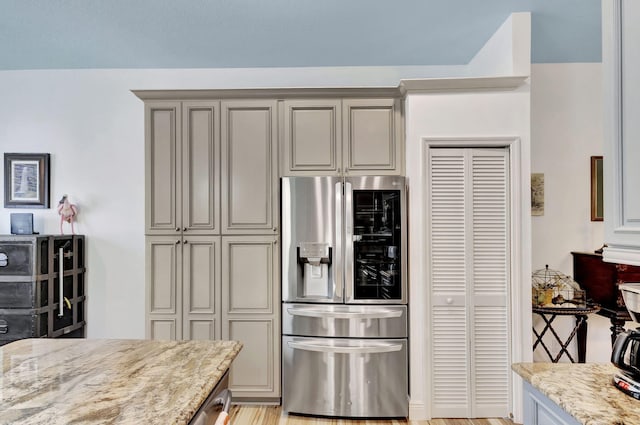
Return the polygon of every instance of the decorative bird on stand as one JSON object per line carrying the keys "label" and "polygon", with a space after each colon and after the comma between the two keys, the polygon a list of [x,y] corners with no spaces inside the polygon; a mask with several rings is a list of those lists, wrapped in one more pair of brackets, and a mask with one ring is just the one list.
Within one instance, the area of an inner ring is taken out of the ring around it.
{"label": "decorative bird on stand", "polygon": [[72,234],[75,234],[74,227],[74,221],[77,214],[77,208],[75,204],[71,204],[68,199],[68,195],[65,194],[59,202],[57,211],[60,216],[60,233],[64,235],[63,228],[63,222],[65,221],[71,224],[71,230]]}

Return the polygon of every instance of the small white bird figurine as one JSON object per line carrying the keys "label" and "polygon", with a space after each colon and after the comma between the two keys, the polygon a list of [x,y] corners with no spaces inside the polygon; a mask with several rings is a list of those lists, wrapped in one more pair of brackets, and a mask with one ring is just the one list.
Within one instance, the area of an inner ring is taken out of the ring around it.
{"label": "small white bird figurine", "polygon": [[71,224],[71,230],[72,234],[75,234],[74,227],[74,221],[77,214],[77,208],[75,204],[71,204],[68,199],[68,195],[65,194],[59,202],[57,211],[61,218],[60,221],[60,233],[64,235],[63,228],[63,222],[65,221]]}

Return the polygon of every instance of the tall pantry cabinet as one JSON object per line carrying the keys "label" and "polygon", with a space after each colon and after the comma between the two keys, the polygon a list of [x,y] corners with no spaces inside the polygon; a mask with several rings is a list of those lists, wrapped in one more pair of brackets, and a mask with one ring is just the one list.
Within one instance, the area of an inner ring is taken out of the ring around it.
{"label": "tall pantry cabinet", "polygon": [[268,100],[206,100],[199,101],[145,100],[146,246],[146,337],[157,339],[237,339],[245,346],[231,368],[230,385],[236,398],[276,398],[280,396],[279,361],[279,317],[277,307],[279,298],[278,235],[278,218],[277,131],[276,102]]}

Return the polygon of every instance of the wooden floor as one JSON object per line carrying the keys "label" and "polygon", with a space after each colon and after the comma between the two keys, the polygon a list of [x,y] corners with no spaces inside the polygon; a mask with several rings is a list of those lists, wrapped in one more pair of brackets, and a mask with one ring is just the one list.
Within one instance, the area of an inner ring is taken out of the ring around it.
{"label": "wooden floor", "polygon": [[233,406],[230,413],[230,425],[478,425],[514,425],[513,422],[507,419],[435,419],[428,421],[386,420],[361,420],[329,419],[308,417],[293,415],[281,415],[280,406],[243,406]]}

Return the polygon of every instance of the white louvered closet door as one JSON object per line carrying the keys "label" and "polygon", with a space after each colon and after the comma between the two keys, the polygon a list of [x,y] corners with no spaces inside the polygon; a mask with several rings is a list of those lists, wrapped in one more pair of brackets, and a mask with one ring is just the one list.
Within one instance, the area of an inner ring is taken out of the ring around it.
{"label": "white louvered closet door", "polygon": [[506,417],[510,411],[509,299],[510,275],[508,150],[503,148],[489,148],[483,149],[461,148],[457,149],[431,148],[429,152],[429,202],[429,235],[430,253],[429,270],[431,297],[431,337],[432,417]]}

